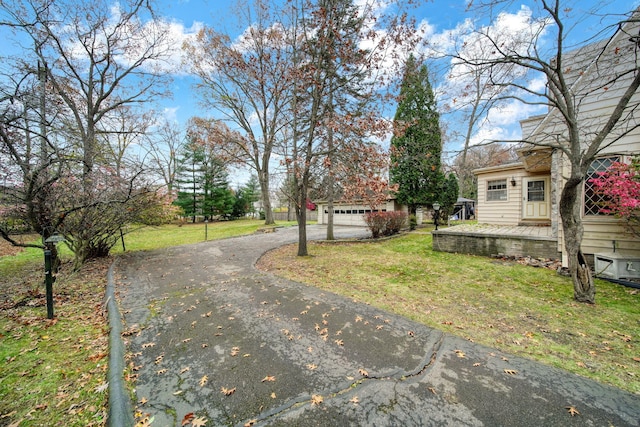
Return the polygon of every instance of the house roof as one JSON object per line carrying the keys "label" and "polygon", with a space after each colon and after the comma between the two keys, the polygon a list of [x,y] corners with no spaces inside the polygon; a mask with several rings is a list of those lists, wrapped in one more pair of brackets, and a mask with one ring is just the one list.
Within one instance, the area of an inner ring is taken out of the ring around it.
{"label": "house roof", "polygon": [[498,171],[521,170],[526,168],[522,162],[517,162],[515,163],[511,163],[494,166],[476,169],[472,171],[475,175],[477,175],[494,172]]}
{"label": "house roof", "polygon": [[[638,67],[638,58],[636,54],[640,9],[634,12],[633,17],[620,26],[611,38],[592,43],[562,54],[562,70],[567,85],[578,100],[577,107],[582,113],[580,130],[585,137],[594,134],[596,129],[601,129],[610,114],[597,110],[590,111],[588,103],[619,99],[614,87],[616,78],[627,72],[626,78],[633,78],[628,72]],[[523,142],[541,143],[547,146],[561,146],[565,139],[566,127],[563,118],[558,110],[553,108],[544,117],[536,116],[521,121]],[[617,86],[624,88],[624,81]]]}

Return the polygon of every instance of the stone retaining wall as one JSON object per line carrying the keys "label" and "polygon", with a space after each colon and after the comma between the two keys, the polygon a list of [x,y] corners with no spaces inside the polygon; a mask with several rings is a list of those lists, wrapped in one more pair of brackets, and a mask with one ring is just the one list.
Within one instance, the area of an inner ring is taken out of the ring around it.
{"label": "stone retaining wall", "polygon": [[557,242],[553,239],[545,239],[514,236],[504,236],[484,234],[473,234],[453,233],[449,232],[443,233],[434,230],[433,235],[433,249],[437,251],[471,254],[490,257],[499,254],[520,257],[528,256],[536,258],[553,259],[559,259],[561,256],[557,249]]}

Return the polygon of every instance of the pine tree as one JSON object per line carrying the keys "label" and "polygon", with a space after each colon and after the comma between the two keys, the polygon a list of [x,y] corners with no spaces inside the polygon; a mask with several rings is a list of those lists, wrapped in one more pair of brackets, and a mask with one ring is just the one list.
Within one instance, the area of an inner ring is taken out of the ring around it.
{"label": "pine tree", "polygon": [[202,214],[203,188],[202,189],[203,176],[202,163],[204,156],[204,151],[201,146],[192,142],[187,142],[182,148],[181,152],[178,159],[178,166],[176,184],[178,190],[177,197],[174,203],[182,209],[183,213],[186,217],[191,217],[193,222],[195,223],[197,215]]}
{"label": "pine tree", "polygon": [[400,93],[400,99],[394,119],[395,136],[391,139],[391,160],[390,179],[393,184],[399,184],[396,196],[398,201],[409,206],[411,214],[415,212],[417,206],[430,204],[437,200],[442,178],[441,165],[442,140],[435,97],[429,80],[427,67],[416,62],[412,55],[407,62]]}
{"label": "pine tree", "polygon": [[229,188],[228,175],[225,164],[222,160],[216,157],[206,145],[194,142],[189,142],[184,146],[180,156],[177,176],[178,196],[175,204],[182,208],[185,216],[191,217],[194,223],[198,215],[202,215],[206,219],[210,219],[216,216],[229,217],[233,210],[234,196]]}

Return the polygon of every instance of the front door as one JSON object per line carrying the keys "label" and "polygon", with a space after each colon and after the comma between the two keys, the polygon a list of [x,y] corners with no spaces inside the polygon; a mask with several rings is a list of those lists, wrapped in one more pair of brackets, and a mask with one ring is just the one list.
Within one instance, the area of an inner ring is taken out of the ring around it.
{"label": "front door", "polygon": [[550,219],[550,204],[549,177],[539,178],[523,178],[523,219]]}

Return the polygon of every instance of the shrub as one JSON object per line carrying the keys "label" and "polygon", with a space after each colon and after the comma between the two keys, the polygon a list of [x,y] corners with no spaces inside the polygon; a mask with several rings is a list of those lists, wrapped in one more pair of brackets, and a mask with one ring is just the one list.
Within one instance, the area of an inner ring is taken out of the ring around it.
{"label": "shrub", "polygon": [[365,221],[372,234],[372,238],[377,238],[382,235],[389,236],[398,233],[405,223],[408,215],[404,212],[391,211],[393,212],[371,212],[364,215]]}
{"label": "shrub", "polygon": [[416,215],[413,215],[413,214],[409,216],[409,226],[410,230],[415,230],[417,227],[417,219]]}
{"label": "shrub", "polygon": [[369,212],[364,215],[365,223],[366,221],[367,226],[372,233],[372,238],[377,238],[381,235],[384,230],[386,221],[385,214],[387,212]]}
{"label": "shrub", "polygon": [[390,235],[397,234],[405,224],[407,219],[407,215],[405,212],[397,211],[390,212],[386,212],[386,216],[387,220],[385,226],[384,234],[388,236]]}

